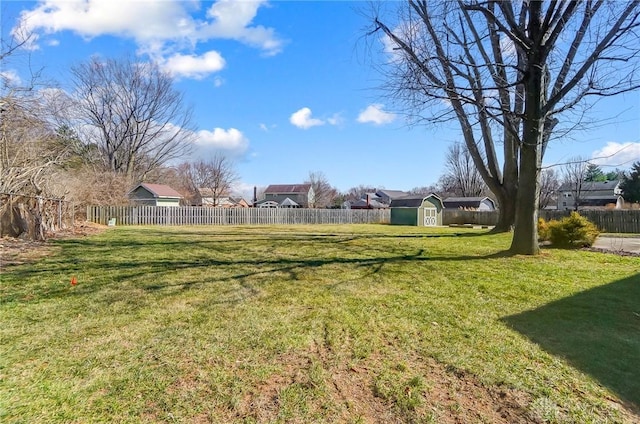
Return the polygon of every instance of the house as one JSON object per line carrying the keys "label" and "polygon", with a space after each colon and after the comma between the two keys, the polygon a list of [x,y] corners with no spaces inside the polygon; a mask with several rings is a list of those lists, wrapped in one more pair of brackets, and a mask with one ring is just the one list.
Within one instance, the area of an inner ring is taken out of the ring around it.
{"label": "house", "polygon": [[443,202],[436,194],[431,194],[427,196],[408,196],[398,199],[392,200],[390,205],[391,211],[391,225],[397,225],[430,226],[438,226],[442,225],[442,220]]}
{"label": "house", "polygon": [[257,204],[258,207],[273,207],[274,202],[279,207],[296,207],[307,208],[311,206],[315,203],[315,195],[311,184],[279,184],[277,185],[269,185],[264,192],[264,199]]}
{"label": "house", "polygon": [[200,200],[199,205],[204,206],[210,207],[233,208],[245,208],[250,206],[248,202],[244,198],[240,197],[220,196],[215,198],[212,190],[208,188],[199,188],[198,193]]}
{"label": "house", "polygon": [[382,189],[377,191],[374,193],[365,193],[361,199],[349,203],[349,208],[354,209],[373,209],[388,208],[393,200],[408,196],[408,193],[400,190],[388,190]]}
{"label": "house", "polygon": [[409,193],[403,191],[397,190],[391,190],[381,189],[374,192],[380,202],[389,206],[393,200],[405,197],[409,195]]}
{"label": "house", "polygon": [[167,206],[176,207],[180,206],[181,194],[172,188],[166,185],[157,184],[141,183],[128,193],[129,198],[131,203],[138,205],[153,206]]}
{"label": "house", "polygon": [[496,210],[496,206],[494,201],[488,197],[448,197],[442,201],[444,208],[450,209],[476,210],[481,211],[492,211]]}
{"label": "house", "polygon": [[379,209],[388,208],[389,204],[382,203],[380,198],[372,194],[366,194],[364,198],[354,201],[349,202],[348,208],[353,209]]}
{"label": "house", "polygon": [[219,199],[219,207],[228,208],[248,208],[252,206],[248,203],[245,199],[241,197],[224,197]]}
{"label": "house", "polygon": [[558,210],[595,209],[603,208],[614,204],[616,209],[621,209],[624,204],[620,187],[620,181],[605,181],[603,182],[582,182],[580,186],[575,183],[571,184],[564,183],[558,190]]}

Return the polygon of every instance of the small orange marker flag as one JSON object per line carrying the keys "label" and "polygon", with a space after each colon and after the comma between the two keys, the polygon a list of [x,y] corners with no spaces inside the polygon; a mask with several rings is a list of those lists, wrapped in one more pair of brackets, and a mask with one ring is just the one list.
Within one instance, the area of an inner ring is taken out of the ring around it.
{"label": "small orange marker flag", "polygon": [[78,285],[77,284],[77,280],[75,276],[72,276],[71,281],[72,282],[70,282],[72,286]]}

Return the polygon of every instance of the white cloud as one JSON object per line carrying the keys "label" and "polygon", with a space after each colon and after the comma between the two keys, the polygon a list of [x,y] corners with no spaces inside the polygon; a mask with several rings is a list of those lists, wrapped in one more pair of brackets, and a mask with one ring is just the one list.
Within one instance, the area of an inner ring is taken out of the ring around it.
{"label": "white cloud", "polygon": [[269,125],[264,123],[260,123],[259,126],[260,129],[265,132],[269,132],[277,128],[277,125],[275,124],[271,124]]}
{"label": "white cloud", "polygon": [[43,34],[54,34],[68,30],[87,39],[107,35],[131,39],[137,43],[139,52],[146,54],[159,61],[179,60],[182,66],[186,66],[185,61],[191,54],[193,70],[184,70],[183,75],[198,78],[221,68],[213,65],[223,58],[214,58],[211,52],[198,56],[192,56],[199,43],[221,38],[232,39],[261,50],[267,55],[274,55],[282,50],[283,42],[272,28],[252,24],[259,10],[267,1],[242,1],[218,0],[208,9],[206,19],[195,18],[192,13],[198,9],[199,2],[152,0],[139,1],[119,0],[40,0],[32,9],[23,11],[17,24],[12,31],[13,35],[32,34],[28,48],[35,49]]}
{"label": "white cloud", "polygon": [[235,195],[239,195],[243,197],[247,202],[252,202],[253,198],[253,190],[255,185],[240,181],[233,184],[231,188],[231,192]]}
{"label": "white cloud", "polygon": [[22,12],[19,23],[16,27],[24,30],[28,33],[41,31],[48,35],[67,30],[72,31],[83,37],[90,38],[107,34],[132,38],[140,42],[163,38],[176,38],[187,35],[193,31],[194,22],[186,12],[182,4],[178,2],[160,1],[137,1],[115,0],[108,1],[96,0],[41,0],[34,9]]}
{"label": "white cloud", "polygon": [[331,124],[329,125],[333,125],[337,126],[340,125],[344,122],[344,118],[338,113],[337,113],[332,116],[328,118],[327,119],[327,123]]}
{"label": "white cloud", "polygon": [[163,68],[174,76],[179,77],[183,77],[197,79],[202,79],[211,73],[219,71],[225,67],[225,61],[219,53],[215,51],[210,51],[200,56],[176,54],[168,58],[161,63]]}
{"label": "white cloud", "polygon": [[605,147],[592,153],[592,162],[599,165],[619,167],[624,168],[632,162],[640,160],[640,143],[626,142],[628,143],[608,142]]}
{"label": "white cloud", "polygon": [[196,133],[197,139],[195,143],[198,148],[209,150],[223,150],[229,153],[238,155],[244,153],[248,149],[249,141],[242,132],[234,128],[230,128],[226,130],[222,128],[214,128],[213,131],[201,130]]}
{"label": "white cloud", "polygon": [[235,39],[243,42],[249,45],[260,48],[268,55],[274,55],[281,51],[283,42],[275,35],[275,31],[271,28],[266,28],[262,26],[250,26],[256,15],[259,8],[268,3],[265,1],[249,1],[219,0],[213,4],[207,12],[207,16],[213,19],[212,21],[202,26],[201,33],[206,37]]}
{"label": "white cloud", "polygon": [[215,77],[214,80],[214,87],[216,87],[217,88],[222,86],[225,82],[225,81],[223,78],[219,77]]}
{"label": "white cloud", "polygon": [[326,121],[312,117],[312,112],[309,107],[305,107],[293,113],[290,117],[290,122],[295,126],[302,129],[308,129],[314,126],[324,125]]}
{"label": "white cloud", "polygon": [[372,123],[376,125],[381,125],[388,124],[394,121],[396,117],[396,115],[392,113],[383,111],[384,106],[380,104],[373,104],[370,105],[358,115],[357,121],[361,123]]}
{"label": "white cloud", "polygon": [[14,87],[19,86],[22,82],[20,77],[15,70],[7,70],[5,71],[0,71],[0,80],[3,85]]}

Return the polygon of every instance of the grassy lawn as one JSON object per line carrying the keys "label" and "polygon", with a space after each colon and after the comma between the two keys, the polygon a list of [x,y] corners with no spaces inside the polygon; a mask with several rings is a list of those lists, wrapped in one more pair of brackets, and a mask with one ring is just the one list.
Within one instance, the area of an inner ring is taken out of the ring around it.
{"label": "grassy lawn", "polygon": [[[94,236],[54,241],[51,254],[32,263],[5,267],[0,274],[0,421],[4,423],[33,422],[248,422],[470,422],[637,422],[640,405],[640,259],[585,251],[545,250],[541,257],[507,257],[501,254],[509,245],[510,235],[489,235],[479,230],[410,228],[378,225],[326,226],[115,228]],[[77,276],[78,285],[70,286],[71,276]]]}

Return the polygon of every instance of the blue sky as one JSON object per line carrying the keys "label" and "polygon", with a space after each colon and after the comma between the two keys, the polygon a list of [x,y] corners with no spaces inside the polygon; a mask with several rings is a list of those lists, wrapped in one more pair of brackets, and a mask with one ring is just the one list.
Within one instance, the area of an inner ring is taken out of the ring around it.
{"label": "blue sky", "polygon": [[[368,23],[362,11],[366,9],[368,2],[303,1],[239,2],[85,0],[46,1],[3,1],[1,6],[3,38],[20,23],[37,35],[29,46],[28,59],[32,69],[42,68],[44,77],[55,80],[65,90],[69,67],[96,55],[110,58],[132,53],[142,60],[154,59],[175,76],[177,88],[184,92],[186,101],[193,106],[199,132],[193,156],[206,159],[218,151],[235,159],[242,182],[239,186],[246,194],[248,187],[302,182],[311,171],[323,171],[331,184],[342,190],[361,184],[404,190],[435,183],[442,173],[447,146],[460,138],[457,125],[453,123],[435,128],[409,125],[380,88],[383,81],[372,65],[372,55],[381,54],[381,47],[363,37]],[[594,117],[609,118],[608,123],[573,135],[571,139],[555,140],[547,151],[546,164],[560,163],[574,156],[599,157],[619,153],[598,163],[629,168],[631,160],[640,160],[640,94],[636,92],[612,99],[603,99],[594,110]],[[0,72],[13,78],[27,79],[24,58],[6,63]]]}

